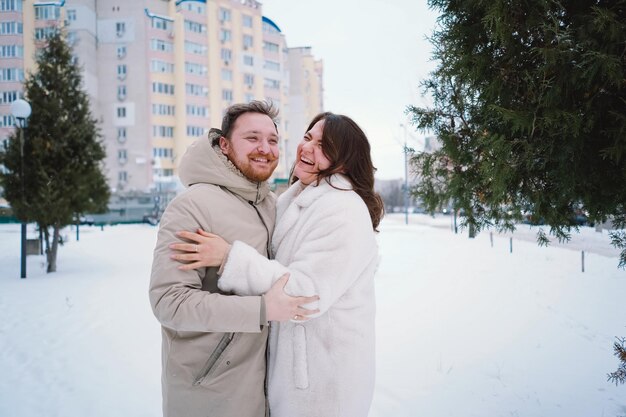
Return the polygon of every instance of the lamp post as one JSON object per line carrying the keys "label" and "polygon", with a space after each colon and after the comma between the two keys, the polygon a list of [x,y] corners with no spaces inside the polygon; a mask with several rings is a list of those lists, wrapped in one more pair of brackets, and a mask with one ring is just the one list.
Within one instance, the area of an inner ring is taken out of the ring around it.
{"label": "lamp post", "polygon": [[408,182],[408,159],[407,136],[407,132],[405,123],[400,125],[404,130],[404,147],[403,151],[404,155],[404,202],[405,224],[408,225],[409,195]]}
{"label": "lamp post", "polygon": [[[29,103],[22,99],[18,99],[13,101],[10,108],[16,124],[20,131],[20,169],[21,191],[22,204],[24,204],[25,196],[24,165],[24,129],[27,123],[27,120],[31,113],[31,107]],[[22,220],[21,225],[21,277],[22,279],[26,278],[26,234],[27,224],[25,220]]]}

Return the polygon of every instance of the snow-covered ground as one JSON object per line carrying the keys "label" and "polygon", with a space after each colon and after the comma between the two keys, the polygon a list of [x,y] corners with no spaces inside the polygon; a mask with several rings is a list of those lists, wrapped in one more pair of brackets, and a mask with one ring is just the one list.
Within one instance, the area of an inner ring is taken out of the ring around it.
{"label": "snow-covered ground", "polygon": [[[611,349],[615,336],[626,336],[626,272],[617,269],[617,251],[609,248],[607,236],[584,227],[567,246],[539,248],[533,240],[535,231],[523,226],[513,234],[513,250],[510,254],[509,235],[493,235],[493,248],[488,231],[468,240],[467,232],[451,233],[449,217],[412,216],[407,227],[401,214],[386,217],[380,232],[381,264],[377,275],[378,329],[377,385],[370,417],[459,417],[480,416],[559,417],[626,416],[626,386],[607,383],[606,374],[618,368]],[[58,273],[46,274],[42,256],[28,257],[28,279],[19,280],[19,225],[0,225],[0,417],[160,416],[160,329],[148,305],[147,289],[156,228],[145,225],[130,225],[101,228],[81,226],[79,243],[73,230],[66,230],[68,242],[60,248]],[[581,272],[581,252],[585,250],[585,273]]]}

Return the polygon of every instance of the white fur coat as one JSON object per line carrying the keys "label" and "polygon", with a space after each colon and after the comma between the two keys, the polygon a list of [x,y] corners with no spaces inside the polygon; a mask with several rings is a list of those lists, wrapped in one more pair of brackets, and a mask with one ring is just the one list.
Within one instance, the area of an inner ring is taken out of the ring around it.
{"label": "white fur coat", "polygon": [[277,200],[277,221],[272,241],[276,260],[267,260],[255,250],[241,242],[234,242],[218,284],[221,289],[241,295],[263,294],[286,271],[291,275],[284,291],[292,295],[319,295],[320,300],[307,307],[320,309],[320,313],[307,322],[275,322],[270,329],[268,375],[268,393],[271,417],[367,417],[374,389],[375,363],[375,314],[374,275],[378,260],[378,250],[368,210],[345,177],[336,174],[330,179],[333,187],[324,180],[318,185],[302,186],[299,182],[293,185]]}

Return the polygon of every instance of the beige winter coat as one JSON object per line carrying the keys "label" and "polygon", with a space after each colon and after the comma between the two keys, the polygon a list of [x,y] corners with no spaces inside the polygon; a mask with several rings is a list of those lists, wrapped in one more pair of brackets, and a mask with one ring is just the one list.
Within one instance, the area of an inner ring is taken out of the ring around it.
{"label": "beige winter coat", "polygon": [[199,228],[220,235],[228,241],[241,240],[268,257],[269,241],[275,223],[275,198],[267,183],[253,183],[246,179],[223,155],[219,149],[211,147],[211,138],[220,132],[212,130],[208,138],[199,139],[189,147],[180,164],[180,179],[188,188],[170,203],[162,217],[153,262],[149,294],[153,312],[162,325],[162,378],[163,412],[165,417],[219,416],[260,417],[266,414],[265,387],[267,326],[265,320],[264,303],[261,296],[234,296],[217,289],[217,268],[186,271],[176,269],[180,264],[172,260],[169,245],[179,240],[174,233],[183,230],[194,231]]}

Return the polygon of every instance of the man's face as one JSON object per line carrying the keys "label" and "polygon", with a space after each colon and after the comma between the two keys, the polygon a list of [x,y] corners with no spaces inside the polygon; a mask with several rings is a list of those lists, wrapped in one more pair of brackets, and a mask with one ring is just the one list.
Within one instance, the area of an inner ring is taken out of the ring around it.
{"label": "man's face", "polygon": [[277,131],[272,120],[269,116],[259,113],[247,112],[238,117],[231,131],[230,140],[220,137],[220,147],[222,151],[237,168],[251,181],[258,182],[267,180],[278,165],[279,151]]}

